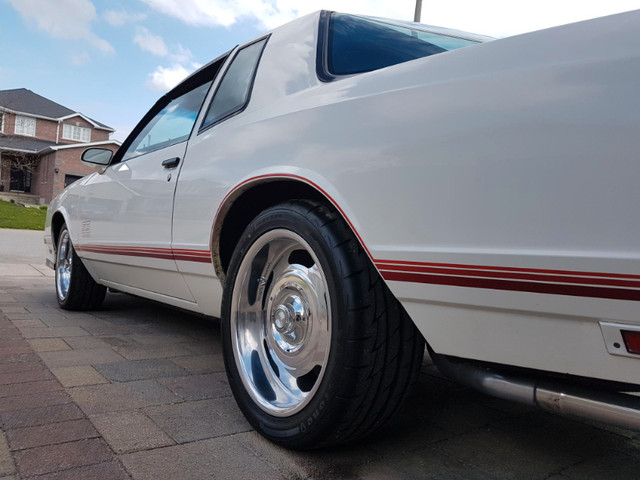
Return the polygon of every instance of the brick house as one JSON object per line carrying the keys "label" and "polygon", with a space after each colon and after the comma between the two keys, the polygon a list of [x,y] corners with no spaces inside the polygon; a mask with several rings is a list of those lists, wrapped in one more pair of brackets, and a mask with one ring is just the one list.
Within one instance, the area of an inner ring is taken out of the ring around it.
{"label": "brick house", "polygon": [[0,91],[0,196],[15,195],[32,203],[48,203],[68,185],[81,177],[94,172],[93,168],[81,164],[81,155],[86,148],[94,146],[116,150],[121,145],[118,141],[108,139],[113,129],[82,114],[65,107],[24,88]]}

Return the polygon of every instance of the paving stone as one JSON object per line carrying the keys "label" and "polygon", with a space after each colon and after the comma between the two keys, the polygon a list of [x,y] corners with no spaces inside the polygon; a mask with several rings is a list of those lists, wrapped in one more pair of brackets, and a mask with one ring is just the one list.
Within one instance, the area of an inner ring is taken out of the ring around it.
{"label": "paving stone", "polygon": [[63,389],[58,381],[54,380],[44,380],[41,381],[22,383],[7,385],[3,385],[0,389],[0,398],[9,397],[13,397],[43,392],[49,392]]}
{"label": "paving stone", "polygon": [[[463,434],[436,444],[430,447],[443,454],[502,479],[526,479],[546,478],[550,472],[558,472],[585,459],[590,453],[582,453],[573,448],[562,448],[567,446],[563,439],[555,435],[550,435],[546,441],[528,439],[518,435],[513,436],[505,434],[499,430],[487,428]],[[532,445],[535,445],[535,453],[532,452]]]}
{"label": "paving stone", "polygon": [[55,423],[39,426],[35,426],[12,430],[7,431],[7,438],[13,451],[67,442],[84,439],[94,438],[99,436],[96,430],[88,419],[83,418],[64,422]]}
{"label": "paving stone", "polygon": [[[418,453],[399,455],[383,458],[366,464],[354,466],[346,470],[356,478],[399,480],[423,480],[428,479],[467,480],[496,480],[494,476],[475,467],[469,465],[430,449],[424,449]],[[338,476],[344,474],[344,470],[338,468],[333,470]],[[322,474],[322,470],[316,470],[312,473]],[[525,476],[519,478],[534,478]]]}
{"label": "paving stone", "polygon": [[105,377],[114,381],[127,382],[135,380],[140,380],[165,377],[180,376],[186,374],[186,371],[172,362],[166,359],[151,359],[147,360],[138,360],[111,364],[95,365],[95,368]]}
{"label": "paving stone", "polygon": [[76,350],[103,349],[111,345],[105,342],[103,338],[92,336],[85,336],[81,337],[65,337],[61,339],[73,349]]}
{"label": "paving stone", "polygon": [[41,352],[40,356],[44,362],[49,368],[53,368],[88,365],[104,364],[124,361],[125,359],[109,348],[103,348],[101,349],[75,350],[70,350],[51,352]]}
{"label": "paving stone", "polygon": [[18,313],[6,313],[5,316],[8,319],[15,323],[15,321],[25,320],[29,320],[33,319],[33,315],[31,313],[25,312],[22,312]]}
{"label": "paving stone", "polygon": [[62,470],[109,461],[113,458],[113,454],[105,443],[99,439],[91,439],[46,446],[15,452],[14,457],[18,471],[24,476],[32,476],[55,472]]}
{"label": "paving stone", "polygon": [[134,409],[156,405],[171,404],[181,399],[165,387],[152,380],[143,380],[124,383],[108,384],[80,387],[70,389],[70,394],[79,407],[88,415],[94,415]]}
{"label": "paving stone", "polygon": [[0,363],[0,374],[17,373],[38,370],[46,370],[47,368],[41,361],[37,355],[30,355],[27,361],[7,363]]}
{"label": "paving stone", "polygon": [[7,476],[11,475],[15,472],[15,468],[14,464],[8,444],[2,430],[0,430],[0,476]]}
{"label": "paving stone", "polygon": [[36,318],[28,318],[26,319],[13,320],[12,322],[17,329],[30,328],[44,327],[48,326],[40,320]]}
{"label": "paving stone", "polygon": [[25,343],[24,345],[16,345],[16,346],[0,348],[0,358],[7,356],[22,354],[27,354],[33,352],[29,345]]}
{"label": "paving stone", "polygon": [[200,355],[181,357],[172,358],[171,361],[193,374],[198,374],[220,372],[224,372],[225,370],[224,361],[221,354],[212,354],[208,355]]}
{"label": "paving stone", "polygon": [[130,477],[117,460],[103,463],[69,469],[59,472],[38,476],[36,480],[130,480]]}
{"label": "paving stone", "polygon": [[558,478],[569,480],[597,480],[606,479],[629,480],[636,480],[639,478],[640,466],[640,459],[633,457],[621,452],[612,451],[614,452],[607,452],[603,455],[595,456],[577,464],[569,467],[559,472]]}
{"label": "paving stone", "polygon": [[0,310],[3,314],[22,313],[29,313],[23,306],[19,305],[4,305]]}
{"label": "paving stone", "polygon": [[45,369],[41,369],[35,370],[36,369],[22,372],[4,373],[0,374],[0,385],[6,385],[20,383],[24,383],[36,381],[47,380],[54,378],[49,371]]}
{"label": "paving stone", "polygon": [[115,351],[124,357],[130,360],[155,359],[184,356],[193,354],[192,352],[183,346],[177,345],[155,345],[151,346],[132,346],[114,347]]}
{"label": "paving stone", "polygon": [[184,443],[204,439],[234,434],[251,430],[251,427],[245,419],[232,398],[225,397],[216,399],[181,403],[177,404],[146,408],[147,415],[178,443]]}
{"label": "paving stone", "polygon": [[142,411],[131,411],[127,412],[120,412],[102,415],[92,416],[91,420],[102,436],[116,454],[128,453],[141,450],[149,450],[155,448],[173,445],[175,442],[168,436],[148,417]]}
{"label": "paving stone", "polygon": [[108,380],[106,379],[91,366],[76,366],[74,367],[66,367],[52,368],[51,371],[63,386],[69,388],[73,387],[108,383]]}
{"label": "paving stone", "polygon": [[225,373],[215,373],[213,374],[194,375],[183,377],[167,378],[159,379],[157,381],[185,400],[197,400],[211,398],[223,397],[232,395]]}
{"label": "paving stone", "polygon": [[284,478],[281,472],[273,468],[247,450],[232,437],[224,437],[187,444],[124,455],[120,459],[135,480],[221,479],[280,480]]}
{"label": "paving stone", "polygon": [[47,392],[24,395],[10,397],[0,398],[0,412],[5,412],[15,410],[23,410],[66,403],[70,402],[71,400],[65,391],[59,391]]}
{"label": "paving stone", "polygon": [[40,362],[40,358],[34,353],[28,353],[24,354],[16,354],[0,355],[0,365],[10,363],[24,363],[36,361],[36,362]]}
{"label": "paving stone", "polygon": [[0,327],[0,338],[2,338],[6,340],[13,339],[20,339],[24,338],[21,335],[19,330],[12,325],[10,326]]}
{"label": "paving stone", "polygon": [[27,340],[32,349],[36,352],[45,352],[67,350],[72,348],[63,340],[58,338],[47,338],[43,339],[35,339]]}
{"label": "paving stone", "polygon": [[300,452],[279,447],[254,431],[236,434],[232,437],[254,454],[263,459],[267,463],[293,478],[300,478],[339,479],[348,478],[359,479],[368,477],[348,476],[355,473],[359,467],[381,459],[380,455],[367,447],[363,447],[360,443],[309,452]]}
{"label": "paving stone", "polygon": [[20,338],[9,339],[5,339],[1,337],[0,338],[0,348],[6,348],[21,347],[28,346],[28,343],[24,340]]}
{"label": "paving stone", "polygon": [[50,327],[81,327],[83,328],[95,325],[102,325],[102,320],[99,319],[91,315],[81,314],[74,314],[74,312],[66,312],[65,316],[53,316],[49,314],[40,317],[41,321]]}
{"label": "paving stone", "polygon": [[184,346],[193,354],[198,355],[216,354],[221,352],[221,347],[218,340],[216,344],[208,342],[201,342],[185,344]]}
{"label": "paving stone", "polygon": [[83,412],[73,403],[66,403],[55,405],[0,413],[0,420],[5,429],[14,429],[60,422],[77,419],[84,418]]}
{"label": "paving stone", "polygon": [[140,345],[151,346],[170,345],[174,345],[188,342],[192,339],[189,336],[176,334],[172,335],[148,334],[143,335],[133,335],[131,339]]}
{"label": "paving stone", "polygon": [[67,327],[54,327],[32,328],[21,328],[20,330],[22,335],[27,339],[36,338],[46,338],[69,337],[90,335],[88,332],[80,327],[69,326]]}

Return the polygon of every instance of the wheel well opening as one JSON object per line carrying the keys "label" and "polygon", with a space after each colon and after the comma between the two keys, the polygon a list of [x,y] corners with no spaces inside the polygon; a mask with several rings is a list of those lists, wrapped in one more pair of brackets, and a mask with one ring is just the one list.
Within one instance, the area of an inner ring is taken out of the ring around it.
{"label": "wheel well opening", "polygon": [[54,250],[57,249],[57,243],[58,239],[61,229],[65,222],[62,213],[56,212],[52,218],[51,225],[51,229],[52,241],[54,246]]}
{"label": "wheel well opening", "polygon": [[243,232],[252,220],[262,211],[272,206],[289,200],[306,199],[324,202],[331,208],[335,207],[319,192],[307,184],[293,180],[278,180],[259,184],[247,190],[235,199],[224,219],[219,238],[219,255],[221,268],[226,274],[235,247]]}

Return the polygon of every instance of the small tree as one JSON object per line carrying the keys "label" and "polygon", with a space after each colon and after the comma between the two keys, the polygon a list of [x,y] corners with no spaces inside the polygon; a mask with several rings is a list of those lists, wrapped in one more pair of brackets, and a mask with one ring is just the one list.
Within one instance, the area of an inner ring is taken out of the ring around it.
{"label": "small tree", "polygon": [[[0,152],[0,170],[9,172],[17,170],[25,172],[25,174],[29,174],[29,177],[35,172],[38,166],[39,159],[35,155],[25,152],[12,152],[8,155],[5,153]],[[10,180],[3,175],[2,176],[2,182],[0,182],[6,186],[3,188],[10,188],[9,182],[6,180]]]}

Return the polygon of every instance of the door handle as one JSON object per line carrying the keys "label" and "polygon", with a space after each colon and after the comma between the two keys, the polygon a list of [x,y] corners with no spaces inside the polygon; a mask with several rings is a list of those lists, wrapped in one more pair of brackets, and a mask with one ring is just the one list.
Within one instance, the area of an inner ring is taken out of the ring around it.
{"label": "door handle", "polygon": [[167,159],[162,162],[162,166],[167,169],[176,167],[179,165],[180,159],[179,157],[177,157],[173,158]]}

